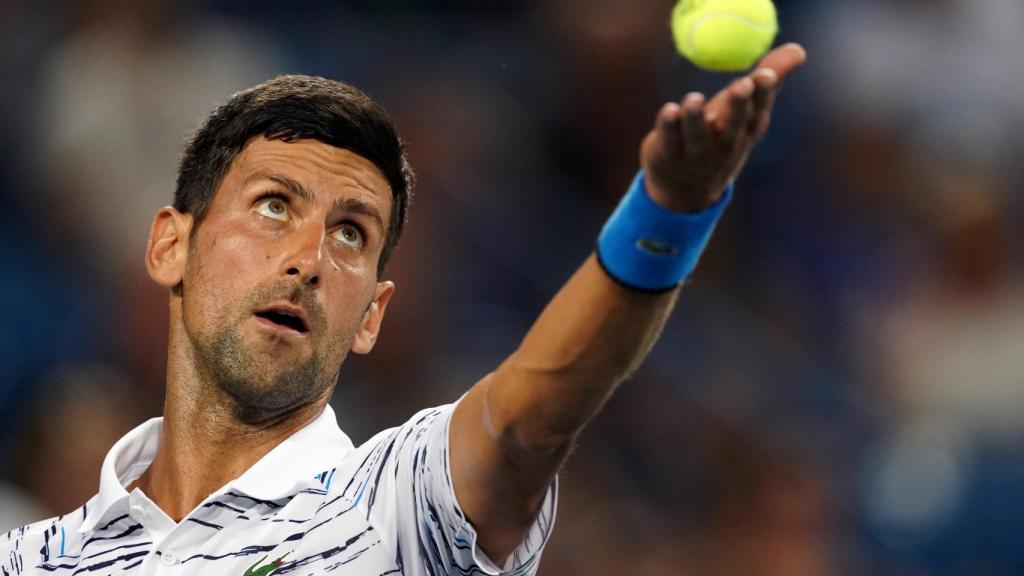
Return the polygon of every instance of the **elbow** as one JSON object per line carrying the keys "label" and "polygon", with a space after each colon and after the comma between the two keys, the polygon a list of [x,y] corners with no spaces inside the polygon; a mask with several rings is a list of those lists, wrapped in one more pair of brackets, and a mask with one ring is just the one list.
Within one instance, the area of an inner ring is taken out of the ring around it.
{"label": "elbow", "polygon": [[506,460],[518,469],[526,471],[539,467],[550,468],[553,462],[555,468],[559,467],[575,445],[579,430],[559,430],[526,422],[512,424],[503,430],[497,441]]}

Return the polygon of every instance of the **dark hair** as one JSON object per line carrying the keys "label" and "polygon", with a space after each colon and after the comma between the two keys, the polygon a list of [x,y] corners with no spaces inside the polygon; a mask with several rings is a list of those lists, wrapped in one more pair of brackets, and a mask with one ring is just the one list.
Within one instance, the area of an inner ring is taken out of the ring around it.
{"label": "dark hair", "polygon": [[324,78],[299,75],[284,75],[233,95],[227,102],[214,110],[188,142],[180,162],[173,206],[181,212],[193,214],[197,225],[202,221],[230,165],[251,138],[259,135],[288,142],[308,138],[356,153],[375,164],[385,176],[392,190],[393,202],[387,233],[377,269],[378,278],[397,244],[405,223],[412,192],[413,176],[404,153],[404,146],[391,119],[382,107],[353,86]]}

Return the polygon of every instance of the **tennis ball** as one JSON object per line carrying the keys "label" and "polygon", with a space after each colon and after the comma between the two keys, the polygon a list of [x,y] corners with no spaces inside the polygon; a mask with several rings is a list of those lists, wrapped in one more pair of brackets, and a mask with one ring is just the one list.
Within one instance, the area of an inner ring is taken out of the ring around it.
{"label": "tennis ball", "polygon": [[671,25],[677,48],[684,57],[703,69],[717,71],[741,71],[749,68],[770,48],[778,29],[776,10],[771,0],[680,0],[673,10]]}

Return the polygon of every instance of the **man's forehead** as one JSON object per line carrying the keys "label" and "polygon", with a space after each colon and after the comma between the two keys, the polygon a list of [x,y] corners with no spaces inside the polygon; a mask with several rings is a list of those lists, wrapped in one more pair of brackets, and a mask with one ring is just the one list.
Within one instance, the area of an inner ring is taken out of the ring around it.
{"label": "man's forehead", "polygon": [[390,184],[379,168],[367,158],[349,150],[332,146],[314,139],[303,139],[288,141],[257,136],[251,139],[232,163],[229,172],[244,182],[276,174],[296,180],[316,191],[323,187],[333,189],[339,186],[360,188],[368,192],[379,200],[383,206],[388,206],[392,197]]}

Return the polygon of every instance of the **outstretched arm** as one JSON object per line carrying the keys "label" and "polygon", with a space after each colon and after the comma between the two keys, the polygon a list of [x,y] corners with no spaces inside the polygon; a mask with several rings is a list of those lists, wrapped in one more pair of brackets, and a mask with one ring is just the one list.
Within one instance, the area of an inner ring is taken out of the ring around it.
{"label": "outstretched arm", "polygon": [[[493,372],[476,384],[457,407],[450,426],[451,464],[456,496],[478,532],[480,546],[500,564],[525,537],[549,486],[583,426],[596,414],[618,385],[639,365],[657,339],[678,295],[678,289],[652,294],[628,288],[610,277],[592,254],[545,308],[516,351]],[[664,105],[639,150],[648,196],[663,208],[678,212],[697,212],[719,201],[728,183],[738,174],[753,146],[767,129],[775,97],[784,79],[805,61],[804,49],[792,44],[775,49],[762,60],[752,74],[737,79],[707,102],[701,94],[689,94],[681,102]]]}

